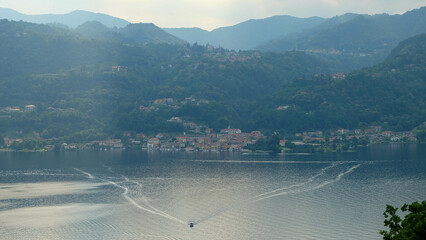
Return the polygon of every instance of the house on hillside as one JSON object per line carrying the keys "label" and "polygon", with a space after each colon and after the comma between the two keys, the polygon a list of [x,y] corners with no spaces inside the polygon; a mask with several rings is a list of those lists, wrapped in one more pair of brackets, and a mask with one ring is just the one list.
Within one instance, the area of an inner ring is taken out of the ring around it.
{"label": "house on hillside", "polygon": [[25,112],[31,112],[35,110],[36,108],[36,106],[34,105],[26,105],[25,108]]}
{"label": "house on hillside", "polygon": [[157,138],[150,138],[147,143],[147,147],[148,149],[152,149],[159,148],[160,144],[160,140]]}
{"label": "house on hillside", "polygon": [[282,147],[284,147],[286,144],[288,140],[280,140],[279,146],[280,145]]}
{"label": "house on hillside", "polygon": [[177,117],[173,117],[170,119],[166,121],[171,122],[173,122],[182,123],[183,121],[181,118]]}
{"label": "house on hillside", "polygon": [[127,71],[128,68],[125,66],[112,66],[112,72],[120,72]]}
{"label": "house on hillside", "polygon": [[239,129],[233,129],[227,128],[229,129],[222,129],[220,132],[220,133],[225,134],[240,134],[243,132]]}
{"label": "house on hillside", "polygon": [[276,107],[278,108],[276,110],[280,111],[284,111],[288,109],[290,107],[287,105],[283,106]]}

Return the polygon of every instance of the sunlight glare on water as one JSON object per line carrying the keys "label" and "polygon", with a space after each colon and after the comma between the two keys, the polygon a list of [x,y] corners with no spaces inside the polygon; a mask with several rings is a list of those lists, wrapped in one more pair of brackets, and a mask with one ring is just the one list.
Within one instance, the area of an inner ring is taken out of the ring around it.
{"label": "sunlight glare on water", "polygon": [[[3,239],[212,239],[380,239],[379,231],[384,228],[382,213],[387,204],[401,205],[406,202],[425,200],[426,167],[424,156],[425,146],[408,146],[388,151],[387,147],[380,146],[355,153],[311,155],[303,156],[244,156],[237,154],[157,153],[135,152],[36,154],[1,153],[0,169],[0,233]],[[188,227],[190,223],[194,224],[193,228]]]}

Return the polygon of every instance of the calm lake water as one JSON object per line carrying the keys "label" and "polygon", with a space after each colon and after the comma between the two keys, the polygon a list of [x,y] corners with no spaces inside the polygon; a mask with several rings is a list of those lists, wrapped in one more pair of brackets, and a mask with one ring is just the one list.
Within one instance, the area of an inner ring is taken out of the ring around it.
{"label": "calm lake water", "polygon": [[[273,156],[250,156],[228,153],[205,153],[109,152],[25,153],[0,153],[0,239],[179,239],[213,240],[222,239],[380,239],[379,231],[384,228],[382,214],[387,203],[398,207],[405,203],[426,200],[426,145],[387,145],[365,148],[355,153]],[[196,225],[192,228],[188,227],[190,222]]]}

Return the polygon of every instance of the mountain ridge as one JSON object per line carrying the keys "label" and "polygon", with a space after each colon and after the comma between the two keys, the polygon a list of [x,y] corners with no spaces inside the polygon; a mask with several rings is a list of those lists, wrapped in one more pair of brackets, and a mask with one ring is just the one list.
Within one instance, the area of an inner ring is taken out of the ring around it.
{"label": "mountain ridge", "polygon": [[124,27],[118,28],[109,28],[100,22],[96,21],[88,21],[77,27],[75,31],[87,37],[98,40],[107,41],[118,42],[130,44],[164,43],[173,44],[185,44],[186,42],[166,32],[152,23],[145,23],[129,24]]}
{"label": "mountain ridge", "polygon": [[276,39],[257,47],[258,50],[265,51],[284,52],[292,49],[296,49],[307,52],[325,59],[329,59],[331,65],[334,65],[334,70],[347,72],[358,68],[375,65],[384,60],[393,48],[402,40],[424,32],[426,32],[426,25],[421,23],[426,22],[426,7],[412,10],[400,15],[390,15],[386,14],[372,15],[355,15],[343,22],[332,23],[333,19],[328,20],[324,23],[304,32]]}
{"label": "mountain ridge", "polygon": [[123,19],[111,16],[106,14],[100,13],[96,13],[88,11],[82,10],[75,10],[65,14],[39,14],[33,15],[27,14],[23,14],[19,12],[12,9],[4,8],[0,8],[0,19],[4,19],[4,18],[9,20],[30,22],[42,24],[53,23],[59,23],[67,25],[71,28],[75,28],[85,22],[90,21],[98,21],[109,27],[124,27],[131,22],[129,22]]}
{"label": "mountain ridge", "polygon": [[[153,41],[149,43],[114,41],[101,35],[112,30],[98,22],[89,22],[80,27],[80,32],[100,34],[99,38],[86,36],[73,29],[60,28],[39,24],[0,20],[0,51],[3,56],[0,60],[0,133],[15,137],[19,131],[28,134],[36,131],[44,138],[60,138],[78,142],[120,135],[124,132],[142,132],[147,134],[184,132],[186,128],[181,123],[167,121],[175,117],[217,130],[229,126],[240,128],[244,131],[259,130],[271,134],[276,131],[284,133],[341,128],[352,129],[368,125],[380,125],[391,131],[406,131],[426,120],[426,83],[425,52],[426,34],[420,34],[400,42],[382,63],[345,74],[330,74],[330,69],[324,61],[305,52],[292,50],[285,53],[250,51],[235,51],[195,44],[172,45]],[[14,106],[22,107],[30,104],[37,106],[36,111],[28,112],[23,111],[13,112]],[[347,15],[348,19],[361,20],[368,24],[371,20],[369,16]],[[128,37],[138,40],[139,32],[133,31]],[[129,27],[140,27],[144,24],[133,24]],[[343,26],[334,24],[333,31]],[[99,33],[93,32],[90,28],[98,29]],[[353,24],[349,21],[341,19],[346,24]]]}
{"label": "mountain ridge", "polygon": [[[34,131],[41,133],[43,138],[79,136],[76,141],[81,141],[80,137],[112,135],[116,132],[123,131],[151,132],[160,131],[182,131],[184,126],[167,121],[172,117],[177,116],[217,129],[225,128],[230,124],[237,126],[244,122],[240,115],[240,111],[245,111],[255,99],[273,92],[284,81],[291,81],[294,77],[328,72],[326,64],[301,52],[291,52],[284,54],[252,52],[254,51],[236,52],[210,46],[158,44],[131,44],[93,39],[80,35],[72,29],[57,28],[39,24],[0,20],[0,51],[4,57],[0,59],[0,109],[5,109],[9,106],[24,106],[30,104],[37,106],[37,110],[32,113],[0,111],[0,133],[14,136],[17,130],[27,133]],[[175,105],[155,105],[155,99],[172,98]],[[197,99],[188,104],[182,103],[186,98]]]}
{"label": "mountain ridge", "polygon": [[[282,87],[272,94],[259,101],[249,118],[254,126],[260,123],[269,123],[267,128],[276,129],[285,126],[281,131],[294,131],[322,129],[339,128],[356,129],[364,126],[379,125],[386,129],[394,131],[407,131],[423,123],[426,118],[426,68],[426,34],[421,34],[402,41],[383,62],[375,66],[353,71],[345,75],[318,75],[306,78],[300,78],[293,81],[284,83]],[[277,111],[277,106],[288,105],[288,111]],[[267,116],[266,121],[263,116]]]}
{"label": "mountain ridge", "polygon": [[322,22],[324,19],[319,17],[299,18],[286,15],[279,15],[261,19],[251,19],[232,26],[222,27],[209,31],[198,28],[164,28],[164,30],[185,40],[192,44],[196,42],[203,45],[209,44],[235,50],[248,50],[253,48],[263,42],[277,37],[309,28]]}

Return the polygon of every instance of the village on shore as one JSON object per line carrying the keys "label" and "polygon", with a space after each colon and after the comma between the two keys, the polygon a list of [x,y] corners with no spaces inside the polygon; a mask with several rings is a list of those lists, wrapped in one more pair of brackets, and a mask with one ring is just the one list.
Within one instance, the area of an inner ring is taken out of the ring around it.
{"label": "village on shore", "polygon": [[82,143],[63,142],[53,139],[41,139],[39,134],[35,133],[33,138],[15,138],[3,137],[3,144],[0,148],[3,151],[60,151],[124,149],[158,151],[179,151],[194,152],[198,151],[209,152],[328,152],[351,151],[360,146],[366,146],[370,144],[397,142],[417,142],[414,131],[399,132],[383,131],[382,126],[371,126],[360,129],[338,129],[325,132],[321,131],[303,132],[278,137],[278,134],[267,137],[260,131],[253,131],[249,133],[242,132],[242,130],[234,128],[226,128],[216,132],[211,128],[184,121],[178,117],[173,117],[169,121],[179,122],[183,124],[187,131],[179,135],[172,135],[168,133],[158,133],[154,135],[147,135],[143,133],[135,133],[127,132],[123,133],[121,138],[93,141]]}

